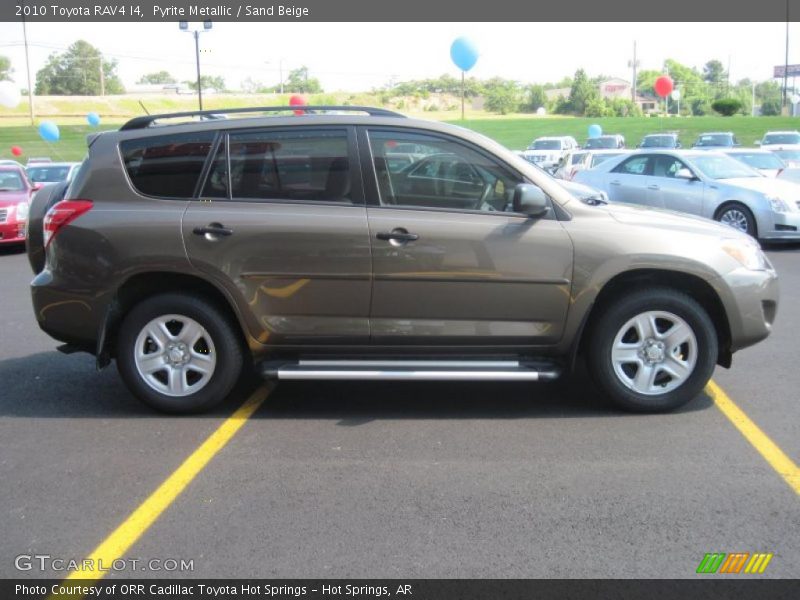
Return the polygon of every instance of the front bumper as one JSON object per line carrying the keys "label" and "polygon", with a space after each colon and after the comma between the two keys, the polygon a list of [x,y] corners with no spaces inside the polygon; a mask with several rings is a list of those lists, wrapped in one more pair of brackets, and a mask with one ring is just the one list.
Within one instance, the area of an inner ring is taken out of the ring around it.
{"label": "front bumper", "polygon": [[754,271],[742,267],[731,272],[721,278],[718,290],[725,306],[731,331],[731,351],[733,352],[755,344],[769,336],[776,316],[779,298],[778,276],[774,270]]}
{"label": "front bumper", "polygon": [[791,241],[791,240],[800,241],[800,212],[790,212],[784,213],[772,212],[773,223],[771,227],[767,228],[763,231],[759,230],[758,235],[759,239],[770,241],[784,240]]}
{"label": "front bumper", "polygon": [[27,221],[21,221],[14,220],[0,223],[0,244],[17,244],[25,242],[25,237]]}

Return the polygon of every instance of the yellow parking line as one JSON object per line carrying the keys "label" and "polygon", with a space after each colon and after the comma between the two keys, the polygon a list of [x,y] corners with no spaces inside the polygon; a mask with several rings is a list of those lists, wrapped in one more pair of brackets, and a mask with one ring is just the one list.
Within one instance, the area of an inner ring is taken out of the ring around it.
{"label": "yellow parking line", "polygon": [[727,395],[713,380],[706,385],[706,393],[711,397],[718,408],[795,492],[800,496],[800,469]]}
{"label": "yellow parking line", "polygon": [[234,436],[266,399],[271,389],[269,385],[262,385],[228,418],[120,525],[86,558],[86,568],[72,572],[67,579],[99,580],[104,576],[115,560],[123,557],[130,548],[153,524],[164,511],[181,493],[214,457]]}

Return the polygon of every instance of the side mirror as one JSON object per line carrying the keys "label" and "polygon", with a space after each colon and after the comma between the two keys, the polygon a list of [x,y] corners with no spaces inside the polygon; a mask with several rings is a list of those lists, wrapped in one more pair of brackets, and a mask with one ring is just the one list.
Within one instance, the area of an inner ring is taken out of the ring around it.
{"label": "side mirror", "polygon": [[529,184],[518,184],[514,190],[513,201],[513,209],[515,212],[525,214],[532,217],[540,217],[546,214],[549,209],[548,199],[545,193],[539,187]]}
{"label": "side mirror", "polygon": [[679,149],[683,147],[682,146],[680,142],[677,142],[675,147],[677,148],[675,149]]}
{"label": "side mirror", "polygon": [[35,191],[33,192],[40,190],[43,186],[43,184],[41,183],[36,183],[32,185],[32,191]]}
{"label": "side mirror", "polygon": [[675,178],[683,179],[691,181],[697,179],[693,173],[687,168],[679,168],[675,174]]}

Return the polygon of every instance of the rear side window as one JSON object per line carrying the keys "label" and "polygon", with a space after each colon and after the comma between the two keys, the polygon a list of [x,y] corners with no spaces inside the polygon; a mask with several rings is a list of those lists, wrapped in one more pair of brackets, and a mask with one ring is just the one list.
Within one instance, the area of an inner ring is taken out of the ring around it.
{"label": "rear side window", "polygon": [[[351,177],[348,155],[348,135],[346,130],[317,130],[306,129],[289,132],[264,130],[229,134],[230,190],[232,198],[268,200],[352,202]],[[211,180],[218,172],[227,166],[219,159],[210,173]]]}
{"label": "rear side window", "polygon": [[129,140],[120,143],[121,154],[126,170],[135,189],[142,194],[158,197],[187,199],[192,197],[198,180],[213,143],[215,131],[163,135]]}

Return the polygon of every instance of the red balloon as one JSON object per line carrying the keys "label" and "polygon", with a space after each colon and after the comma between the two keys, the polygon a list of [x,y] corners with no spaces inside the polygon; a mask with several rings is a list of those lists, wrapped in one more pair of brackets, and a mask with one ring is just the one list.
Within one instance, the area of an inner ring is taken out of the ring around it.
{"label": "red balloon", "polygon": [[664,98],[669,95],[672,91],[674,86],[673,81],[669,76],[664,75],[657,78],[654,84],[654,89],[658,96]]}
{"label": "red balloon", "polygon": [[11,153],[15,156],[21,156],[23,153],[22,148],[18,146],[12,146],[11,149]]}
{"label": "red balloon", "polygon": [[[289,102],[289,106],[303,106],[307,105],[306,99],[299,95],[295,94],[290,97]],[[295,110],[294,113],[296,115],[300,115],[304,114],[304,110]]]}

